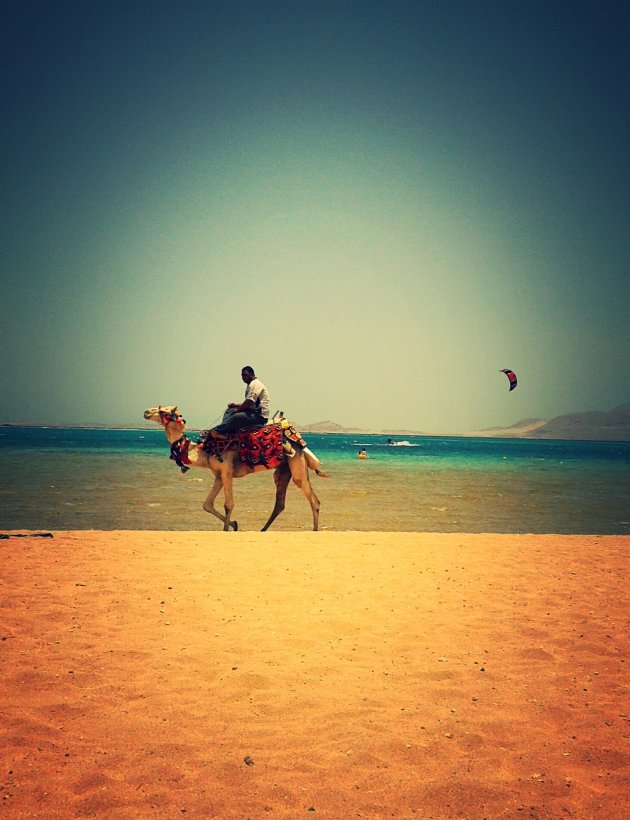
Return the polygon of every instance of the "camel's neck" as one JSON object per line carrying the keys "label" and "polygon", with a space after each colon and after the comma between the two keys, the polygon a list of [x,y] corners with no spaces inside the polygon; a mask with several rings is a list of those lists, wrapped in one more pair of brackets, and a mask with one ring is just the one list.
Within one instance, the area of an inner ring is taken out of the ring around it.
{"label": "camel's neck", "polygon": [[171,444],[181,438],[185,431],[186,427],[183,422],[179,422],[171,421],[166,424],[164,428],[167,439]]}
{"label": "camel's neck", "polygon": [[[189,446],[185,450],[186,456],[188,460],[185,463],[190,466],[203,467],[207,467],[208,456],[202,451],[191,441]],[[184,436],[186,428],[184,423],[172,422],[168,422],[165,426],[165,433],[168,440],[171,445]]]}

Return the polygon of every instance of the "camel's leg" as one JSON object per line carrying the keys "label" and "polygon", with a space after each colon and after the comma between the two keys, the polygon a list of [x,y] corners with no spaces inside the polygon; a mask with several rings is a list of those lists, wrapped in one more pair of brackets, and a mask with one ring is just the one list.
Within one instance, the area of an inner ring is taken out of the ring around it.
{"label": "camel's leg", "polygon": [[287,489],[291,476],[291,472],[285,460],[274,472],[274,480],[276,487],[276,494],[275,505],[270,517],[264,526],[261,531],[266,531],[277,517],[284,509]]}
{"label": "camel's leg", "polygon": [[319,517],[320,503],[310,483],[308,472],[308,467],[304,456],[300,454],[300,458],[296,455],[290,461],[290,469],[294,483],[301,489],[309,502],[312,510],[313,518],[313,531],[317,531]]}
{"label": "camel's leg", "polygon": [[[217,517],[225,524],[226,518],[222,513],[215,509],[214,502],[223,487],[221,476],[216,476],[210,492],[203,504],[203,510]],[[235,531],[238,530],[238,525],[236,521],[235,521],[228,523]]]}
{"label": "camel's leg", "polygon": [[224,504],[225,516],[223,528],[225,532],[229,529],[231,516],[234,504],[233,493],[233,477],[232,473],[227,471],[222,475],[222,480],[224,492]]}

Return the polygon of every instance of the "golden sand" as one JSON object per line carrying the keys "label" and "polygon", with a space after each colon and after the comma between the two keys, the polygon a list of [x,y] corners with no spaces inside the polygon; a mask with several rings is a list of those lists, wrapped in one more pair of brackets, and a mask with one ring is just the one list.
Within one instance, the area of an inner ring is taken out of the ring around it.
{"label": "golden sand", "polygon": [[630,817],[630,728],[627,567],[630,537],[326,532],[321,533],[119,532],[83,531],[1,540],[0,632],[2,661],[0,806],[7,817],[76,818],[339,818]]}

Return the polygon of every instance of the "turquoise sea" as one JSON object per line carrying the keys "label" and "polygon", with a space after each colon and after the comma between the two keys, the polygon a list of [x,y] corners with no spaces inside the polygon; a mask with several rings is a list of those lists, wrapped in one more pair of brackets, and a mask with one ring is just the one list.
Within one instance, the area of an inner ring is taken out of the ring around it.
{"label": "turquoise sea", "polygon": [[[388,445],[386,435],[306,434],[306,441],[332,475],[329,479],[311,478],[321,502],[320,528],[330,530],[630,534],[630,442],[561,441],[418,436],[395,438],[396,446]],[[221,523],[200,509],[212,481],[210,472],[195,468],[183,475],[169,457],[169,448],[162,429],[113,429],[2,427],[0,433],[1,482],[0,487],[0,529],[99,529],[218,530]],[[273,507],[274,487],[271,474],[262,473],[235,482],[235,511],[240,529],[259,530]],[[285,511],[273,525],[274,530],[311,530],[311,509],[299,490],[291,485]],[[364,461],[357,458],[358,449],[365,448],[369,457]],[[197,431],[187,431],[194,440]]]}

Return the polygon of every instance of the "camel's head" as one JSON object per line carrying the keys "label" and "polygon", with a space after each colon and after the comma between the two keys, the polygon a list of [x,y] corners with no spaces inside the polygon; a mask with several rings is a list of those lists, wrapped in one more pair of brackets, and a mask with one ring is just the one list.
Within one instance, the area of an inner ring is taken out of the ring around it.
{"label": "camel's head", "polygon": [[177,405],[171,406],[161,406],[150,408],[144,411],[144,418],[148,420],[154,421],[164,426],[171,422],[175,422],[179,424],[185,424],[185,421],[178,409]]}

